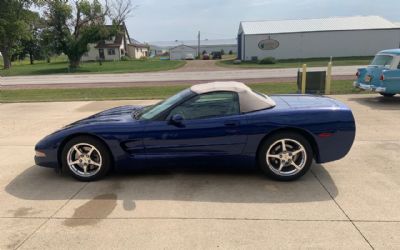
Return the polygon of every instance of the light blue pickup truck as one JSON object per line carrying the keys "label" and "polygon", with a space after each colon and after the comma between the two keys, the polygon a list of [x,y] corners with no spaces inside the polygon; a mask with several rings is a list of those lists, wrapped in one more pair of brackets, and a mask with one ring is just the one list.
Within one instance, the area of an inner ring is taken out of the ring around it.
{"label": "light blue pickup truck", "polygon": [[367,68],[360,68],[356,74],[357,78],[353,85],[358,88],[369,91],[373,91],[379,93],[385,97],[392,97],[397,94],[400,94],[400,49],[392,49],[390,50],[384,50],[379,52],[375,57],[371,63]]}

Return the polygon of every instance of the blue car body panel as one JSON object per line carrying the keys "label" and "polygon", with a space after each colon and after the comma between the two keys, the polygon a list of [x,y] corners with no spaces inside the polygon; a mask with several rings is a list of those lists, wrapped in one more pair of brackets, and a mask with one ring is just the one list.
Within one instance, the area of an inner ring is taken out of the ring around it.
{"label": "blue car body panel", "polygon": [[59,167],[59,160],[62,146],[70,138],[77,135],[92,135],[102,140],[110,149],[116,168],[138,168],[156,164],[168,165],[181,162],[189,164],[225,164],[232,165],[243,164],[255,166],[258,149],[263,139],[275,131],[288,129],[295,130],[304,135],[310,142],[315,153],[315,161],[321,163],[337,160],[345,156],[352,146],[355,135],[355,122],[351,110],[340,102],[330,98],[304,95],[277,95],[271,97],[276,103],[275,107],[268,109],[236,115],[214,118],[184,121],[181,126],[171,125],[167,121],[137,120],[130,115],[133,111],[142,107],[129,106],[119,107],[102,112],[74,123],[44,138],[36,145],[35,149],[46,154],[46,157],[35,157],[37,165],[55,168]]}
{"label": "blue car body panel", "polygon": [[384,55],[393,57],[392,62],[387,65],[370,65],[365,68],[358,69],[357,78],[358,79],[354,82],[354,86],[363,90],[372,91],[384,94],[395,94],[400,93],[400,49],[393,49],[389,50],[384,50],[379,52],[376,56]]}

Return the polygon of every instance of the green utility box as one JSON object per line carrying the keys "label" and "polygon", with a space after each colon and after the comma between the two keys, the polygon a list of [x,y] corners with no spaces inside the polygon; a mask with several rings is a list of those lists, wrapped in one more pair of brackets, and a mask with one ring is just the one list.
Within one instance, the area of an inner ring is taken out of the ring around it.
{"label": "green utility box", "polygon": [[[326,79],[326,71],[315,71],[311,72],[307,72],[306,75],[306,91],[304,91],[308,94],[323,94],[325,93]],[[297,80],[298,92],[301,93],[302,86],[302,72],[298,71],[297,78]]]}

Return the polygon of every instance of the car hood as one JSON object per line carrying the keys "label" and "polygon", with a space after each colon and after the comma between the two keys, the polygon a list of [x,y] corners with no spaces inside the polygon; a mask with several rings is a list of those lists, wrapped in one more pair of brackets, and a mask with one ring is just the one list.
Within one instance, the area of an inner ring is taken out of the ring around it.
{"label": "car hood", "polygon": [[130,121],[134,120],[131,114],[135,111],[143,109],[143,106],[139,106],[127,105],[128,106],[123,106],[117,107],[100,112],[86,118],[77,121],[66,126],[67,127],[71,127],[79,125],[85,125],[97,123],[110,123],[119,122]]}

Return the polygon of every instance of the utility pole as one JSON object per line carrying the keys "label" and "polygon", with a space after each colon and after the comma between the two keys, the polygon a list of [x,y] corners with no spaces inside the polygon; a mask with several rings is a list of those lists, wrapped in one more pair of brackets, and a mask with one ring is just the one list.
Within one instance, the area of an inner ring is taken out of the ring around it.
{"label": "utility pole", "polygon": [[201,54],[200,49],[200,30],[198,33],[198,58],[200,58],[200,52]]}

